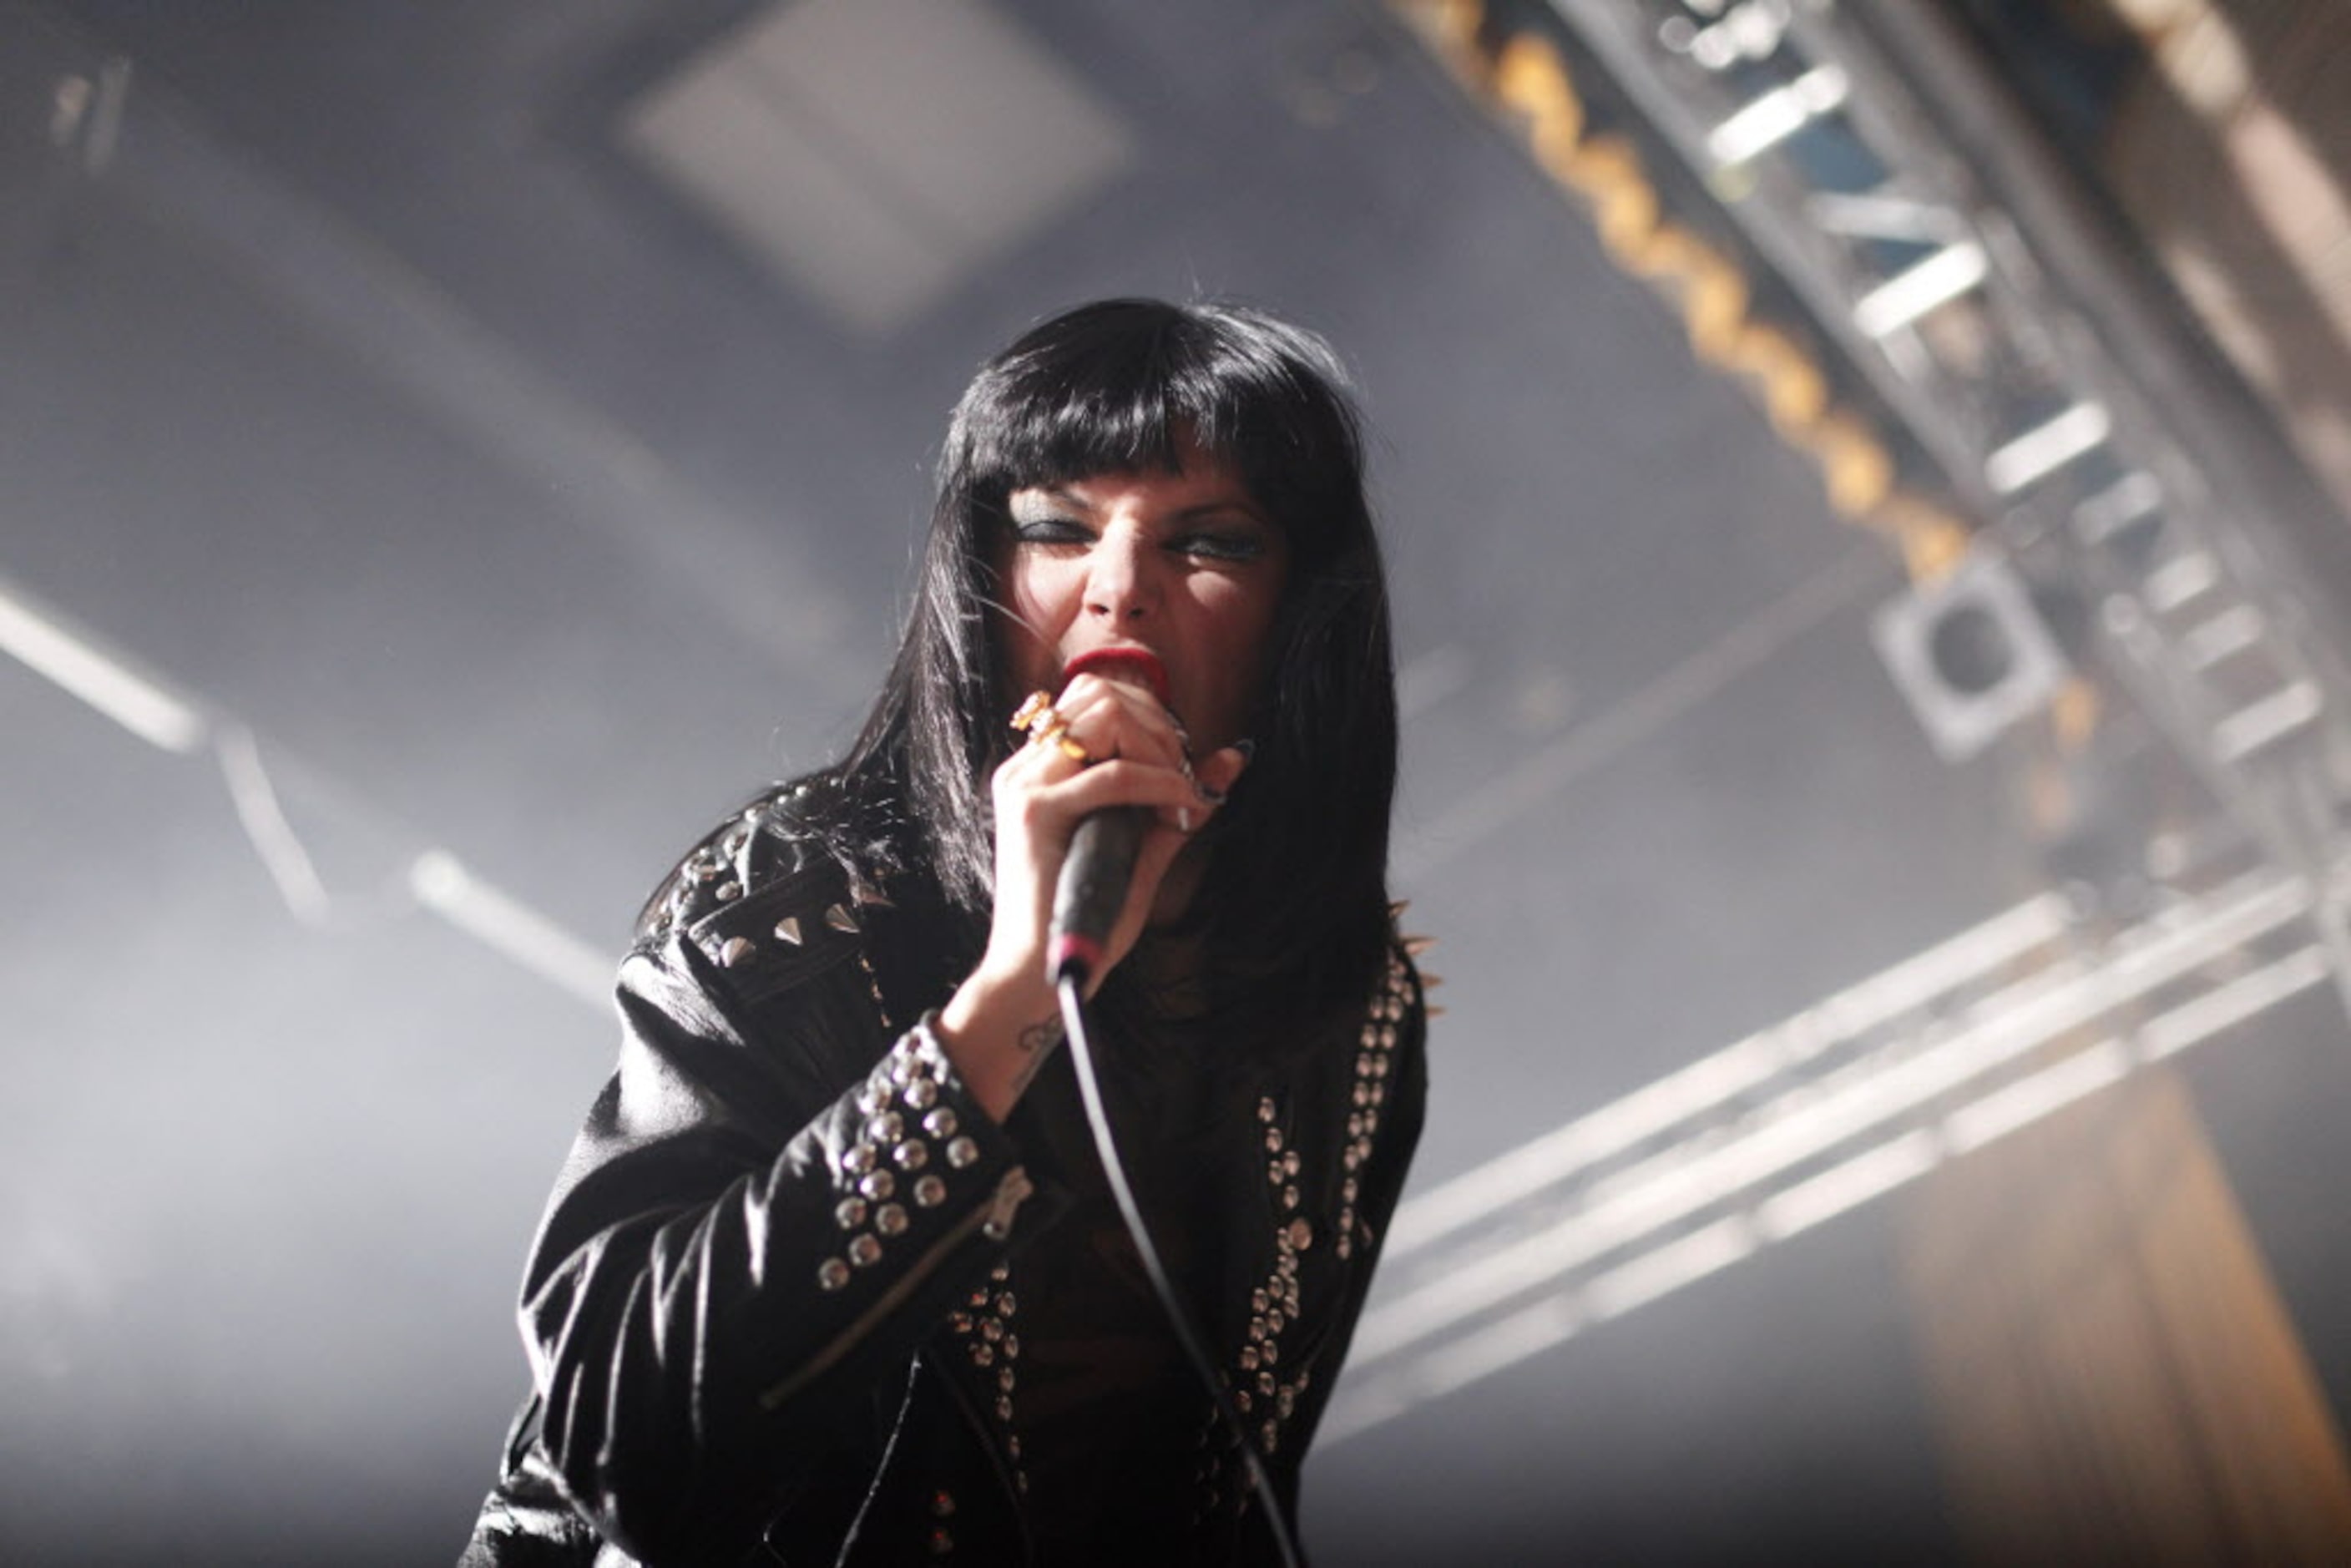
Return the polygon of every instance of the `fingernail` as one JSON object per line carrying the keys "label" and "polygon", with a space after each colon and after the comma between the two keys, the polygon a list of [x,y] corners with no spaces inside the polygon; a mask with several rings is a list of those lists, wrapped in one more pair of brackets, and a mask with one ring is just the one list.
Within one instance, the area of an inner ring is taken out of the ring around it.
{"label": "fingernail", "polygon": [[1195,784],[1196,793],[1203,801],[1211,805],[1222,805],[1228,798],[1225,790],[1208,787],[1196,779]]}
{"label": "fingernail", "polygon": [[1234,742],[1234,748],[1239,751],[1245,764],[1253,759],[1257,750],[1257,744],[1252,738],[1244,737]]}

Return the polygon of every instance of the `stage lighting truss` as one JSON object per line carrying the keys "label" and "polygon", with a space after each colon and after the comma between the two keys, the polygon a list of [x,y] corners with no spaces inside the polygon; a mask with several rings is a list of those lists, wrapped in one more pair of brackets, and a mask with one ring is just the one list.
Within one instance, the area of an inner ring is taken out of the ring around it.
{"label": "stage lighting truss", "polygon": [[2047,893],[1407,1202],[1394,1218],[1378,1290],[1361,1323],[1326,1432],[1351,1435],[1496,1372],[1924,1176],[1942,1161],[1975,1150],[2328,981],[2331,966],[2311,920],[2315,904],[2351,887],[2351,858],[2335,865],[2323,890],[2267,862],[2241,834],[2168,843],[2172,876],[2161,903],[2131,926],[2097,932],[2061,894]]}
{"label": "stage lighting truss", "polygon": [[[2240,824],[2258,838],[2279,867],[2317,885],[2348,846],[2342,810],[2351,789],[2351,675],[2297,589],[2287,526],[2215,474],[2215,434],[2150,396],[2101,339],[2117,329],[2112,299],[2093,313],[2070,285],[2084,259],[2026,220],[2071,198],[2011,199],[2028,167],[1980,165],[1998,147],[1986,125],[1955,126],[1912,85],[1912,71],[1960,71],[1964,57],[1896,57],[1884,39],[1899,35],[1916,50],[1926,33],[1893,26],[1923,11],[1920,0],[1884,0],[1867,8],[1820,0],[1552,0],[1524,14],[1554,22],[1701,183],[1757,258],[1801,300],[1815,330],[2025,576],[2062,583],[2091,603],[2103,666],[2123,684]],[[2351,975],[2351,946],[2340,902],[2325,900],[2314,912],[2338,967]]]}
{"label": "stage lighting truss", "polygon": [[[1697,217],[1709,234],[1735,231],[1750,262],[1777,277],[1835,359],[1973,523],[1976,547],[2088,605],[2087,646],[2067,651],[2126,690],[2214,799],[2205,819],[2166,827],[2144,847],[2155,894],[2143,909],[2103,912],[2054,891],[1412,1200],[1400,1214],[1327,1431],[1343,1436],[1510,1365],[1856,1205],[2315,987],[2351,998],[2351,840],[2342,821],[2351,775],[2344,656],[2304,601],[2289,520],[2243,475],[2256,462],[2110,342],[2129,325],[2114,298],[2088,302],[2084,235],[2044,232],[2071,198],[2028,157],[1991,169],[1995,131],[1948,123],[1953,94],[1995,97],[1991,84],[1962,82],[1935,103],[1913,86],[1912,70],[1981,74],[1980,61],[1893,57],[1885,40],[1931,36],[1922,1],[1708,0],[1395,0],[1395,10],[1516,130],[1527,123],[1501,100],[1499,63],[1513,42],[1539,37],[1638,116],[1646,152],[1670,152],[1713,204]],[[1562,168],[1535,125],[1535,162]]]}

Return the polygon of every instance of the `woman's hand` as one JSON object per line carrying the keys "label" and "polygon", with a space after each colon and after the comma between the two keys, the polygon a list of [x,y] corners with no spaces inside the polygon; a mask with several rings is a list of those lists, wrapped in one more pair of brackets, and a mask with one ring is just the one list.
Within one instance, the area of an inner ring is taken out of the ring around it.
{"label": "woman's hand", "polygon": [[950,1057],[986,1109],[1001,1119],[1059,1038],[1058,1005],[1048,967],[1050,919],[1060,872],[1079,821],[1113,805],[1150,808],[1154,815],[1138,849],[1128,894],[1088,993],[1133,947],[1165,893],[1179,902],[1188,889],[1167,881],[1181,851],[1218,806],[1246,763],[1242,750],[1230,747],[1189,764],[1182,727],[1144,685],[1090,672],[1073,677],[1052,704],[1080,756],[1052,739],[1022,746],[998,768],[991,782],[996,821],[995,899],[988,944],[978,967],[941,1012],[940,1030]]}

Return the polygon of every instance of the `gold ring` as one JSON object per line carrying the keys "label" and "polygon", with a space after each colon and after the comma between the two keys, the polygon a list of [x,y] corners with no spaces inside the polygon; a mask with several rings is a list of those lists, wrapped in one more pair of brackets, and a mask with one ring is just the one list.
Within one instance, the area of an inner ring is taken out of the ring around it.
{"label": "gold ring", "polygon": [[1009,723],[1012,729],[1034,731],[1040,724],[1053,725],[1061,722],[1053,707],[1050,693],[1039,688],[1029,695],[1012,716]]}
{"label": "gold ring", "polygon": [[1083,767],[1092,761],[1091,754],[1081,743],[1069,737],[1066,725],[1061,722],[1058,715],[1053,715],[1050,724],[1040,722],[1031,729],[1029,744],[1034,747],[1057,746],[1066,757]]}

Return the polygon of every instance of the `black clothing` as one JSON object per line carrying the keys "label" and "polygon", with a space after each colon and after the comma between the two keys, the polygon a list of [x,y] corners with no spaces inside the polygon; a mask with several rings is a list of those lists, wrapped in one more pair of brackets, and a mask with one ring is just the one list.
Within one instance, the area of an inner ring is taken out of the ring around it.
{"label": "black clothing", "polygon": [[[946,1000],[970,955],[942,951],[923,882],[825,851],[809,824],[822,782],[777,791],[711,836],[666,883],[620,975],[622,1053],[559,1178],[527,1268],[520,1317],[535,1382],[464,1563],[1252,1563],[1275,1560],[1239,1459],[1161,1320],[1084,1135],[1066,1060],[1057,1054],[1002,1128],[970,1099],[920,1012]],[[1112,1115],[1159,1242],[1267,1457],[1280,1507],[1294,1520],[1299,1465],[1338,1371],[1419,1130],[1425,1090],[1419,984],[1399,946],[1363,1016],[1303,1049],[1204,1057],[1189,1103],[1165,1099],[1165,1072],[1120,1070],[1165,1040],[1114,1039],[1099,1050]]]}

